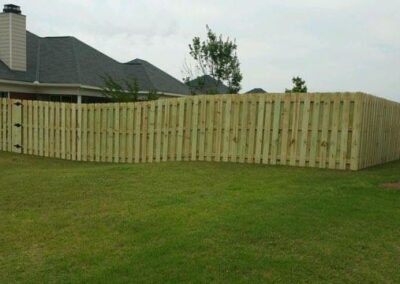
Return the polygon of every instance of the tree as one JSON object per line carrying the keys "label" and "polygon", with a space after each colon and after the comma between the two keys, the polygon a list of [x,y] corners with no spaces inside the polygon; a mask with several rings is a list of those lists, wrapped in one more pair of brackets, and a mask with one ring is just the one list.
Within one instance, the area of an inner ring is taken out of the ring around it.
{"label": "tree", "polygon": [[[207,39],[203,41],[198,37],[194,37],[191,44],[189,44],[189,53],[194,63],[194,67],[185,63],[184,68],[185,76],[183,80],[192,90],[192,92],[197,93],[203,89],[205,83],[202,78],[208,78],[209,75],[213,80],[215,86],[211,89],[211,93],[216,93],[219,86],[224,84],[228,86],[229,93],[236,93],[240,91],[241,87],[241,82],[243,77],[240,70],[240,64],[237,55],[237,45],[235,40],[223,39],[222,35],[218,36],[206,25],[207,33]],[[195,85],[187,83],[197,79]]]}
{"label": "tree", "polygon": [[307,89],[306,82],[300,77],[293,77],[292,79],[293,85],[294,85],[292,89],[286,89],[285,92],[288,93],[307,93]]}
{"label": "tree", "polygon": [[158,99],[160,95],[158,94],[157,90],[152,90],[147,93],[139,94],[139,86],[137,80],[134,78],[132,82],[126,81],[128,80],[123,80],[123,85],[115,81],[111,76],[107,74],[102,78],[105,86],[102,89],[102,94],[109,99],[114,102],[134,102],[139,101],[154,100]]}

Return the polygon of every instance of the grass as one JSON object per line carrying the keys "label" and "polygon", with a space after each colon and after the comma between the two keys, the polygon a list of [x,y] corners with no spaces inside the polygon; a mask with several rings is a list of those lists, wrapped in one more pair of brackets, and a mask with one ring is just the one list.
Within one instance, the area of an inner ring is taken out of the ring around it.
{"label": "grass", "polygon": [[400,283],[400,191],[384,189],[380,184],[400,181],[400,161],[358,172],[346,172],[326,170],[224,163],[190,162],[130,165],[82,163],[39,158],[0,152],[0,282],[44,283],[48,282],[99,283],[151,282],[155,283],[200,282],[250,283],[263,282],[301,283],[320,282],[340,283],[347,282],[381,282]]}

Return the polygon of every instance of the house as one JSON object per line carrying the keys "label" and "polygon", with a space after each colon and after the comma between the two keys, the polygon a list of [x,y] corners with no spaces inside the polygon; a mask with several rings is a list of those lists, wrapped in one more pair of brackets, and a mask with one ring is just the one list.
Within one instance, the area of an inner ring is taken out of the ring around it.
{"label": "house", "polygon": [[0,15],[0,97],[6,97],[35,100],[36,99],[69,102],[97,102],[105,99],[101,92],[104,85],[103,77],[109,74],[116,82],[125,80],[130,81],[136,80],[139,86],[139,93],[145,93],[156,90],[164,96],[178,97],[191,94],[189,88],[181,82],[145,60],[136,59],[126,63],[120,63],[74,37],[67,36],[63,37],[40,37],[26,30],[26,16],[21,14],[20,6],[10,4],[4,6],[4,10]]}
{"label": "house", "polygon": [[267,93],[264,89],[260,88],[255,88],[245,93],[246,94],[256,94]]}
{"label": "house", "polygon": [[196,94],[228,94],[229,92],[229,87],[218,81],[209,75],[203,75],[186,83],[187,86],[189,86],[191,93]]}

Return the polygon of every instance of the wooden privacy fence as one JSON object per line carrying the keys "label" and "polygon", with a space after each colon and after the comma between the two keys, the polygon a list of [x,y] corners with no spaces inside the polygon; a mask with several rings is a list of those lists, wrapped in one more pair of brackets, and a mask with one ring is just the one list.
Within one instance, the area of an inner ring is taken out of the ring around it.
{"label": "wooden privacy fence", "polygon": [[360,93],[337,93],[333,94],[268,94],[197,96],[136,103],[77,104],[0,99],[0,150],[72,160],[122,163],[172,161],[223,161],[271,164],[355,170],[400,158],[400,104]]}

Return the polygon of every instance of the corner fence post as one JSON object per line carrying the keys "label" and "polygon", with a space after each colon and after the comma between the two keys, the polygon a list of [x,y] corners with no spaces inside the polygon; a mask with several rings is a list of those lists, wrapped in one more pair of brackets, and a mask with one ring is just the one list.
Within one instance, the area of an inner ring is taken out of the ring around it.
{"label": "corner fence post", "polygon": [[22,104],[21,100],[13,100],[11,101],[12,105],[12,152],[18,153],[22,153],[22,126],[23,128],[22,121]]}

